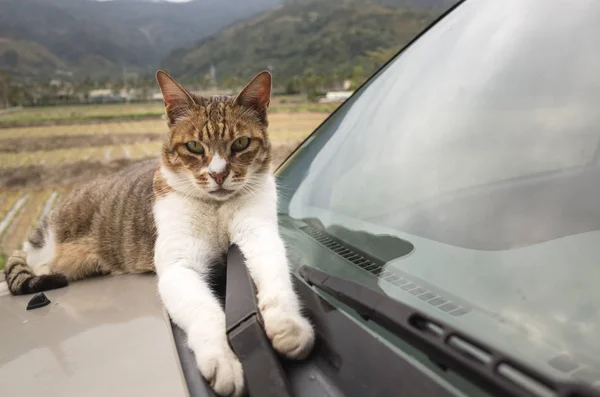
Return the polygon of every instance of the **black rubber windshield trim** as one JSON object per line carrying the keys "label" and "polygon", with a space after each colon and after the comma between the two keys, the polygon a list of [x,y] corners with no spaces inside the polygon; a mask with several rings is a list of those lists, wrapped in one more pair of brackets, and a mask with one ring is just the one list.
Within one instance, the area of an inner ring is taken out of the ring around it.
{"label": "black rubber windshield trim", "polygon": [[262,327],[259,311],[256,300],[256,289],[246,267],[244,256],[238,247],[234,245],[229,250],[227,258],[227,271],[225,308],[227,331],[227,337],[231,346],[241,363],[244,370],[247,392],[250,397],[291,397],[290,386],[287,380],[286,375],[273,348]]}

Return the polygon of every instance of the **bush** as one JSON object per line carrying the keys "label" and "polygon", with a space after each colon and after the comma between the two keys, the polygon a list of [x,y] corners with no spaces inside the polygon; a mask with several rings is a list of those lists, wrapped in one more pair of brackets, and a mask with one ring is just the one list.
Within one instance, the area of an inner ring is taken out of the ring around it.
{"label": "bush", "polygon": [[309,93],[308,91],[307,97],[310,102],[317,102],[319,98],[325,96],[325,93],[317,91],[310,91]]}

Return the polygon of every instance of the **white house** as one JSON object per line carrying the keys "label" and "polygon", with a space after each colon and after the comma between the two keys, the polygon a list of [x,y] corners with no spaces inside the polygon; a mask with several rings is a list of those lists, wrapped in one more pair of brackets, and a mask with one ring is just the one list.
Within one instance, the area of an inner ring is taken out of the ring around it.
{"label": "white house", "polygon": [[321,98],[318,102],[324,103],[339,102],[343,102],[353,94],[353,91],[332,91],[326,93],[325,97]]}

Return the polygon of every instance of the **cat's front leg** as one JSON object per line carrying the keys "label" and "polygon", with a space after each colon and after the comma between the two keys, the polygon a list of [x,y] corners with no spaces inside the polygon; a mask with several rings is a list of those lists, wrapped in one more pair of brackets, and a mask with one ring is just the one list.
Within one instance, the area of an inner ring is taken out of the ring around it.
{"label": "cat's front leg", "polygon": [[174,322],[186,332],[188,345],[194,353],[198,367],[202,375],[214,390],[221,396],[233,396],[237,397],[243,395],[244,383],[243,372],[241,364],[228,344],[225,325],[225,315],[218,301],[213,295],[209,287],[197,272],[184,266],[174,265],[159,274],[158,289],[167,311]]}
{"label": "cat's front leg", "polygon": [[188,345],[194,353],[198,367],[202,375],[214,390],[221,396],[242,396],[244,389],[244,378],[241,364],[229,345],[226,334],[225,312],[206,281],[209,259],[204,253],[211,248],[197,238],[181,233],[182,228],[175,225],[162,231],[160,226],[178,221],[182,217],[173,217],[169,220],[158,221],[158,235],[155,250],[155,261],[158,277],[158,285],[159,293],[168,313],[174,322],[185,331]]}
{"label": "cat's front leg", "polygon": [[235,217],[230,230],[233,242],[239,246],[245,258],[248,269],[257,288],[258,303],[264,323],[265,330],[275,349],[286,357],[299,359],[308,356],[314,344],[314,331],[310,323],[302,314],[299,300],[293,288],[284,244],[278,232],[276,216],[273,209],[265,208],[259,202],[257,206],[243,208]]}

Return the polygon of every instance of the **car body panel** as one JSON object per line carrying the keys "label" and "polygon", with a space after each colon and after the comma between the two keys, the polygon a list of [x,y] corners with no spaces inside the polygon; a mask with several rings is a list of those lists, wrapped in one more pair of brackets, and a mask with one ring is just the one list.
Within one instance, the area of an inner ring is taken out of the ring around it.
{"label": "car body panel", "polygon": [[189,396],[175,347],[168,317],[164,311],[157,292],[155,277],[150,275],[126,276],[102,277],[75,282],[66,288],[45,292],[51,303],[47,306],[29,311],[25,309],[32,295],[12,296],[7,291],[5,282],[0,283],[0,388],[4,396],[37,396],[42,395],[79,396]]}

